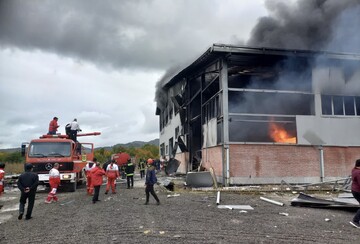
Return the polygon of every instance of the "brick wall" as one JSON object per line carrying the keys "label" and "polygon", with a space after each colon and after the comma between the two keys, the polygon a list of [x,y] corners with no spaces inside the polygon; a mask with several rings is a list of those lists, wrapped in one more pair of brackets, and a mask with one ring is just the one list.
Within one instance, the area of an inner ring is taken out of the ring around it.
{"label": "brick wall", "polygon": [[[283,180],[289,183],[311,183],[320,182],[320,152],[318,147],[297,145],[241,144],[237,145],[230,145],[230,184],[246,184],[279,183]],[[332,180],[349,176],[356,159],[360,158],[360,147],[323,147],[324,157],[324,180]],[[208,168],[213,167],[216,175],[219,182],[223,182],[222,173],[223,169],[222,160],[222,147],[219,146],[203,150],[203,167]]]}

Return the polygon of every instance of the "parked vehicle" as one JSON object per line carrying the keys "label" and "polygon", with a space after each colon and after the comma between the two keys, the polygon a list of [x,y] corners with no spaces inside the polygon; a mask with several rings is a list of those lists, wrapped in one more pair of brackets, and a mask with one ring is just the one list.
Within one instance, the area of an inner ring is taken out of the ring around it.
{"label": "parked vehicle", "polygon": [[[59,172],[60,170],[61,186],[69,188],[72,192],[76,191],[77,185],[86,181],[86,178],[84,170],[85,165],[93,160],[94,156],[94,147],[93,143],[74,142],[73,140],[69,139],[68,135],[55,134],[57,135],[44,135],[37,139],[32,140],[30,143],[22,143],[21,149],[22,155],[26,157],[25,163],[29,163],[34,166],[33,171],[39,175],[39,181],[41,185],[49,185],[49,171],[56,162],[60,164]],[[91,133],[78,134],[77,137],[88,136],[93,136],[100,135],[100,131]]]}

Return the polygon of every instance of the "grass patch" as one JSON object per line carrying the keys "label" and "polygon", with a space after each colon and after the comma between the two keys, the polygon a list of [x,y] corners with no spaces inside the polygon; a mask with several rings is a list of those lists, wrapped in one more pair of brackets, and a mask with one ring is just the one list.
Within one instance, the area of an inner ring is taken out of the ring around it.
{"label": "grass patch", "polygon": [[15,174],[19,174],[23,172],[24,172],[24,164],[22,163],[6,163],[5,167],[4,171],[5,169],[5,174],[8,175]]}

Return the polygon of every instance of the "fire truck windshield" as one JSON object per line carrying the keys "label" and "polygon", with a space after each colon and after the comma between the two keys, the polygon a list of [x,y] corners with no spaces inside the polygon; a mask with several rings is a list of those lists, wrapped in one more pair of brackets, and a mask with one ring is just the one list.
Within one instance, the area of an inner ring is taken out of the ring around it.
{"label": "fire truck windshield", "polygon": [[37,158],[40,157],[69,157],[71,152],[71,144],[68,142],[34,142],[30,144],[29,148],[29,152],[28,156]]}

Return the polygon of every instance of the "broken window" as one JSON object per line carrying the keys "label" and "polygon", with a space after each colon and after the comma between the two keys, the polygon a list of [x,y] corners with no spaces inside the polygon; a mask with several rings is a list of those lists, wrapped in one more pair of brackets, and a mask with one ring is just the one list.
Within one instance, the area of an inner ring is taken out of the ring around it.
{"label": "broken window", "polygon": [[173,138],[172,136],[169,140],[169,153],[171,159],[173,157],[172,153],[173,149]]}
{"label": "broken window", "polygon": [[175,138],[178,138],[179,134],[179,127],[178,125],[175,129]]}
{"label": "broken window", "polygon": [[165,156],[165,146],[163,142],[160,146],[160,154],[161,156]]}
{"label": "broken window", "polygon": [[314,97],[312,94],[294,93],[281,93],[274,91],[268,91],[264,92],[260,91],[233,91],[229,89],[229,112],[232,113],[260,114],[267,114],[290,115],[314,115]]}
{"label": "broken window", "polygon": [[262,142],[285,143],[296,143],[296,124],[295,117],[285,117],[263,116],[253,116],[233,115],[229,117],[229,140],[232,142]]}

